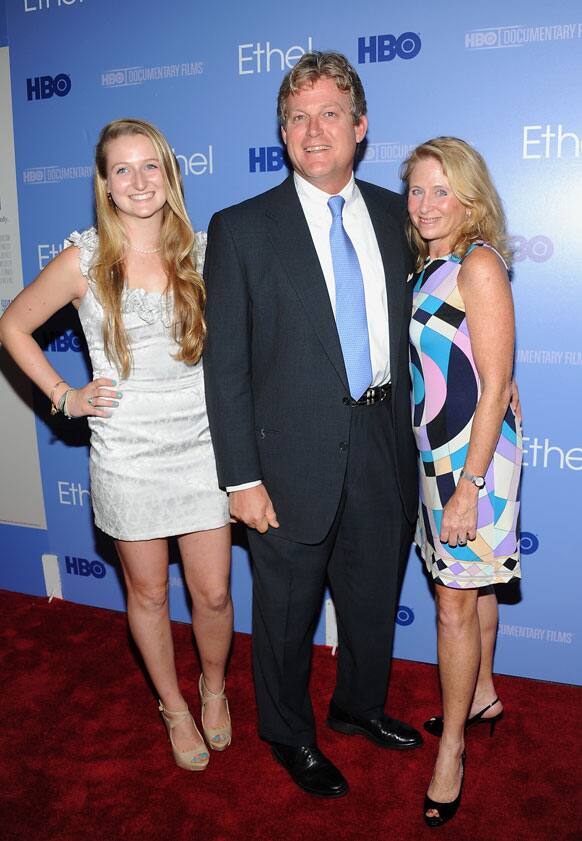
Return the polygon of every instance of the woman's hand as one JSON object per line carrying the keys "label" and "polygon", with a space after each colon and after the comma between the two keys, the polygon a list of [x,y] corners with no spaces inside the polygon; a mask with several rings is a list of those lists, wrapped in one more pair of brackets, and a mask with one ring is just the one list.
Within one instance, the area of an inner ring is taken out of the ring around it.
{"label": "woman's hand", "polygon": [[106,418],[111,416],[111,412],[106,410],[115,408],[119,405],[118,401],[122,398],[122,393],[111,388],[116,385],[116,381],[108,378],[98,378],[79,389],[73,389],[69,392],[66,403],[67,412],[73,418],[88,416],[101,417]]}
{"label": "woman's hand", "polygon": [[516,382],[514,378],[511,383],[511,391],[510,402],[511,408],[517,420],[522,421],[522,414],[519,391],[519,390]]}
{"label": "woman's hand", "polygon": [[441,543],[446,543],[451,547],[462,546],[466,544],[467,540],[474,540],[476,536],[477,520],[478,489],[470,482],[459,478],[459,483],[453,495],[445,506],[441,525],[440,536]]}

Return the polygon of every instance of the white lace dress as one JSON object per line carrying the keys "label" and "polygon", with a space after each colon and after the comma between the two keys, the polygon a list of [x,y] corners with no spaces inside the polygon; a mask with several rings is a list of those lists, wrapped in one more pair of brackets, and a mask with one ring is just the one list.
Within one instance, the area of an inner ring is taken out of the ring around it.
{"label": "white lace dress", "polygon": [[[140,289],[125,289],[122,306],[123,318],[133,353],[133,367],[128,379],[122,380],[105,356],[103,340],[103,310],[96,296],[91,274],[91,264],[98,245],[97,232],[92,228],[81,233],[73,232],[67,242],[79,248],[81,271],[88,281],[88,290],[80,302],[79,315],[89,350],[94,378],[105,377],[116,380],[123,396],[109,418],[88,417],[91,434],[90,469],[92,502],[96,526],[114,538],[131,541],[150,539],[221,527],[229,521],[227,495],[219,489],[206,411],[202,362],[192,366],[173,358],[177,349],[171,330],[173,313],[172,298],[160,293],[150,293]],[[206,234],[197,234],[198,263],[203,262]]]}

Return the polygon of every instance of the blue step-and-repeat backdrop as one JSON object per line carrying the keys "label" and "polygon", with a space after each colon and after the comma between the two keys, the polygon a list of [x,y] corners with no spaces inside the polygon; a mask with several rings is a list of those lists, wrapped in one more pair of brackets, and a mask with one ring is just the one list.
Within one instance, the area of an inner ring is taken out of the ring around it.
{"label": "blue step-and-repeat backdrop", "polygon": [[[413,146],[434,135],[453,134],[475,144],[487,159],[504,202],[516,251],[513,279],[517,318],[516,372],[524,408],[525,447],[521,545],[524,577],[521,586],[499,595],[502,601],[496,669],[505,673],[582,684],[582,580],[578,528],[581,522],[582,432],[576,413],[582,411],[582,294],[578,277],[582,263],[582,9],[578,0],[549,4],[536,0],[491,0],[487,3],[361,0],[356,4],[334,0],[295,0],[291,8],[263,0],[207,4],[182,0],[7,0],[0,2],[1,145],[0,186],[0,304],[2,309],[62,247],[67,234],[92,225],[92,159],[99,128],[114,117],[133,116],[153,121],[167,134],[181,164],[190,214],[196,228],[205,230],[212,212],[276,185],[286,174],[275,116],[276,94],[283,74],[309,49],[336,49],[346,54],[361,74],[367,93],[370,123],[366,152],[358,170],[359,177],[400,191],[399,164]],[[123,590],[110,542],[93,528],[88,486],[88,437],[86,425],[49,417],[47,401],[32,390],[0,352],[0,449],[0,587],[35,594],[51,594],[82,603],[123,610]],[[412,551],[398,614],[396,656],[436,662],[434,604],[417,556]],[[72,384],[83,384],[89,375],[85,347],[74,312],[66,309],[37,334],[57,370]],[[237,630],[250,631],[251,572],[242,539],[233,551],[233,583]],[[171,564],[172,616],[187,622],[188,612],[179,565]],[[333,638],[332,610],[323,611],[316,642]]]}

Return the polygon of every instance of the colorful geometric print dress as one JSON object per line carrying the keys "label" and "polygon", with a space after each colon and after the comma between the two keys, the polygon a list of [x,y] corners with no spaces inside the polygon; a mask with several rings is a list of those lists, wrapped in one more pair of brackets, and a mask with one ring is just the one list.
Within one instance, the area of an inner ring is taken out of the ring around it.
{"label": "colorful geometric print dress", "polygon": [[[485,475],[486,485],[479,491],[477,534],[475,540],[454,548],[440,542],[439,538],[443,509],[454,492],[464,465],[475,411],[481,393],[480,382],[473,356],[464,305],[456,282],[463,260],[449,256],[428,261],[414,279],[413,308],[410,330],[410,363],[413,393],[413,427],[419,453],[420,507],[415,541],[419,547],[428,570],[436,583],[455,588],[477,588],[505,582],[521,576],[516,528],[520,506],[519,493],[522,452],[521,428],[510,406],[506,413],[494,455]],[[476,247],[488,244],[475,242],[468,250],[465,257]]]}

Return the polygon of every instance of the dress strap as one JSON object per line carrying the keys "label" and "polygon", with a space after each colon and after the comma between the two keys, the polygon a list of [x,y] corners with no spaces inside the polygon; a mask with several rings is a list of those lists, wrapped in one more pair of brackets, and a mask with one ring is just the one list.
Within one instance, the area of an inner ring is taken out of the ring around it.
{"label": "dress strap", "polygon": [[471,252],[480,247],[487,248],[495,253],[499,258],[505,267],[507,271],[509,271],[509,267],[505,261],[505,257],[495,248],[487,242],[483,242],[485,241],[481,239],[476,242],[472,242],[465,252],[462,262]]}
{"label": "dress strap", "polygon": [[[81,273],[92,283],[93,279],[90,272],[99,243],[96,228],[92,227],[81,232],[73,231],[65,240],[65,247],[75,246],[79,248],[79,265]],[[195,236],[195,263],[197,271],[201,274],[203,269],[205,256],[207,237],[207,233],[198,231]]]}
{"label": "dress strap", "polygon": [[504,265],[507,271],[509,268],[506,261],[500,252],[490,244],[484,241],[476,241],[470,245],[464,255],[463,260],[474,250],[478,247],[485,247],[494,252],[500,258]]}
{"label": "dress strap", "polygon": [[81,232],[74,231],[65,239],[65,247],[75,246],[79,248],[79,265],[81,273],[90,281],[93,279],[90,276],[90,271],[93,260],[98,247],[98,236],[95,228],[93,227]]}

